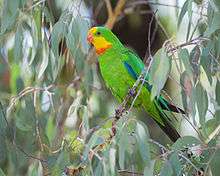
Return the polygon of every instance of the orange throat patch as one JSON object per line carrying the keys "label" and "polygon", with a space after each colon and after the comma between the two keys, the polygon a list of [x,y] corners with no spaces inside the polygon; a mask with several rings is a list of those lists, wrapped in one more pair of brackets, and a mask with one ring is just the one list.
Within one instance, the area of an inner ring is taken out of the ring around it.
{"label": "orange throat patch", "polygon": [[110,44],[106,45],[105,47],[101,48],[96,48],[96,53],[99,55],[103,54],[106,50],[112,47],[112,45]]}

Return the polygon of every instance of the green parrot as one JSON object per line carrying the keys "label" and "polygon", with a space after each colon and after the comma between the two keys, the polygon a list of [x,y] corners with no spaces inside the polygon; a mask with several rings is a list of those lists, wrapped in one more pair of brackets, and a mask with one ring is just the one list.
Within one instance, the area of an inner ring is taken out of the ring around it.
{"label": "green parrot", "polygon": [[[98,60],[101,73],[107,87],[111,90],[112,94],[116,97],[119,102],[122,102],[138,78],[145,66],[141,59],[132,51],[125,47],[123,45],[115,35],[108,28],[104,27],[92,27],[88,32],[87,38],[88,42],[92,44],[95,48],[96,52],[98,55]],[[170,118],[167,115],[164,110],[175,112],[179,112],[184,113],[183,110],[169,103],[162,95],[152,101],[150,94],[152,86],[145,80],[144,86],[141,91],[135,102],[135,107],[143,107],[145,110],[156,122],[168,136],[171,140],[175,142],[180,136],[176,129],[172,126]]]}

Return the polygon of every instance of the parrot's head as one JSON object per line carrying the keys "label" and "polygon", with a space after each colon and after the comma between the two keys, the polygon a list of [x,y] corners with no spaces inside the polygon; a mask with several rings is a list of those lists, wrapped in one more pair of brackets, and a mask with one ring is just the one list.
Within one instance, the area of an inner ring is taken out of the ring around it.
{"label": "parrot's head", "polygon": [[102,54],[109,49],[113,47],[115,47],[119,45],[122,45],[118,39],[111,31],[111,30],[105,27],[92,27],[88,32],[87,38],[88,42],[92,44],[95,48],[96,49],[96,53],[100,55]]}

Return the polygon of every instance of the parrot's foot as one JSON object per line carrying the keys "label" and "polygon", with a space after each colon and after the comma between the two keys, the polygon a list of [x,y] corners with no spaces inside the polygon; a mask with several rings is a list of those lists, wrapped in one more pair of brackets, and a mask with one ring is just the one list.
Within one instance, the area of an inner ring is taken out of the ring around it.
{"label": "parrot's foot", "polygon": [[136,93],[136,91],[132,88],[130,88],[128,93],[130,93],[128,94],[132,97],[135,97]]}

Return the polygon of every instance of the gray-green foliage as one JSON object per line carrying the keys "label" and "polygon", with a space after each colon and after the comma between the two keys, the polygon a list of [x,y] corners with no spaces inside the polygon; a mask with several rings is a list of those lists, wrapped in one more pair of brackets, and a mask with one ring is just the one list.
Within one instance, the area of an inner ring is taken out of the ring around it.
{"label": "gray-green foliage", "polygon": [[[0,175],[39,175],[43,174],[58,175],[66,174],[71,175],[137,175],[152,176],[158,173],[162,176],[175,175],[179,176],[183,174],[190,175],[203,171],[207,174],[218,175],[220,162],[219,141],[220,117],[220,66],[219,62],[220,50],[220,5],[218,0],[212,0],[207,3],[207,16],[206,13],[195,27],[191,24],[194,13],[193,5],[201,5],[202,1],[186,0],[179,13],[178,26],[182,24],[184,18],[188,17],[188,25],[186,35],[186,42],[192,42],[194,46],[191,50],[185,45],[176,48],[172,53],[169,46],[165,46],[159,50],[155,56],[150,69],[150,81],[153,85],[152,99],[159,95],[167,80],[171,69],[176,63],[174,59],[178,61],[182,100],[183,106],[187,114],[179,118],[187,119],[189,115],[193,126],[197,129],[198,137],[188,136],[182,137],[173,144],[168,145],[159,143],[149,137],[152,133],[142,121],[130,114],[126,115],[115,123],[108,113],[109,106],[113,106],[105,92],[99,90],[98,83],[97,69],[87,62],[89,47],[86,40],[87,32],[91,23],[87,6],[80,1],[63,1],[57,4],[68,3],[64,5],[64,9],[45,1],[19,0],[4,0],[1,9],[1,21],[0,37],[1,51],[0,72],[5,78],[0,77],[0,84],[7,87],[0,92],[1,101],[0,112]],[[194,27],[199,29],[201,37],[194,41]],[[114,114],[113,107],[110,115]]]}

